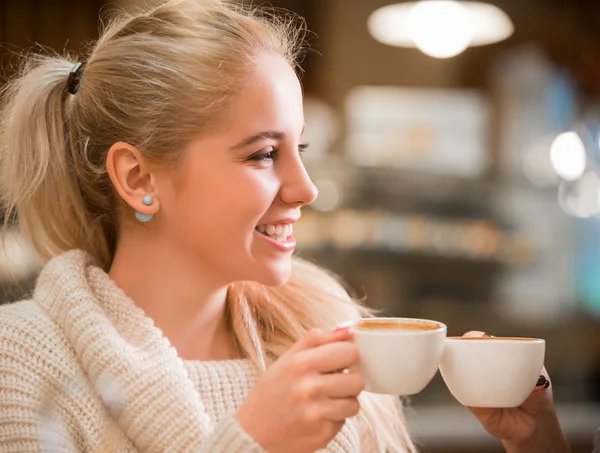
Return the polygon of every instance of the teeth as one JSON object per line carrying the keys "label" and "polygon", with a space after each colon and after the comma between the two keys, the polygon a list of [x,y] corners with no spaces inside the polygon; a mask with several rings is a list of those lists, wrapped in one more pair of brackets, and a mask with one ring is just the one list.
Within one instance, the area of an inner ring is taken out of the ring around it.
{"label": "teeth", "polygon": [[273,239],[280,241],[286,240],[293,232],[293,226],[290,224],[279,224],[277,225],[269,224],[267,225],[260,225],[255,228],[260,232],[267,235]]}

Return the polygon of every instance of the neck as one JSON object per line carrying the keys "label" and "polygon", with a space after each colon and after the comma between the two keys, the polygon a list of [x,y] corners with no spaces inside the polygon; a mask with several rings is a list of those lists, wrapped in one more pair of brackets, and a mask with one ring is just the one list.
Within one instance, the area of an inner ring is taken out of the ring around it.
{"label": "neck", "polygon": [[220,360],[232,358],[231,337],[226,316],[227,285],[215,283],[208,272],[204,272],[190,258],[176,252],[172,247],[146,237],[147,233],[135,231],[135,235],[123,233],[109,273],[111,278],[146,314],[163,333],[184,360]]}

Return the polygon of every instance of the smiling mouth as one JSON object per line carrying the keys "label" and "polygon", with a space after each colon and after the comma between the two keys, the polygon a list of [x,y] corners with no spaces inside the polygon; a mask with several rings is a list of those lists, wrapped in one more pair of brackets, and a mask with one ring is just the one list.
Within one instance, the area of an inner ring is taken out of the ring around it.
{"label": "smiling mouth", "polygon": [[258,232],[270,238],[280,242],[285,242],[289,237],[293,235],[293,224],[279,224],[275,225],[271,224],[266,224],[264,225],[259,225],[255,228]]}

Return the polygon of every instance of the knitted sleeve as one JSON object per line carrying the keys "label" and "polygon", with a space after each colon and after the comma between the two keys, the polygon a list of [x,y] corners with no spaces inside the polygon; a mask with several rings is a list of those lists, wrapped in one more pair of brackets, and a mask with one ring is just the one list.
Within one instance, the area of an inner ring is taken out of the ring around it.
{"label": "knitted sleeve", "polygon": [[204,440],[199,453],[265,453],[265,450],[248,435],[240,426],[231,414],[221,420],[216,426],[214,431],[207,436]]}
{"label": "knitted sleeve", "polygon": [[[108,413],[99,396],[83,374],[74,354],[64,342],[56,326],[35,303],[27,301],[0,308],[0,453],[36,453],[44,451],[61,451],[95,453],[110,451],[132,453],[138,451],[133,444]],[[215,425],[214,429],[192,442],[196,453],[264,453],[263,449],[244,431],[232,416],[226,416]],[[171,445],[174,451],[182,451],[179,446]]]}
{"label": "knitted sleeve", "polygon": [[[89,450],[90,443],[80,438],[82,433],[71,432],[72,425],[64,422],[64,417],[72,414],[44,410],[44,402],[36,396],[44,385],[42,375],[32,372],[23,355],[13,352],[0,333],[0,452],[5,453],[21,453],[49,451],[105,451],[105,447],[113,451],[126,451],[120,442],[104,434],[102,442]],[[214,430],[202,439],[198,453],[264,453],[263,449],[243,430],[231,415],[222,419],[216,426]],[[93,433],[83,433],[89,435]]]}

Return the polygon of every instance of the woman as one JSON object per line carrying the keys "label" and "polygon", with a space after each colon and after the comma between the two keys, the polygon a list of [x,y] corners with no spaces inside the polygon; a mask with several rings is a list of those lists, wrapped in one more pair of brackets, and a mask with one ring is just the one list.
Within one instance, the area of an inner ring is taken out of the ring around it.
{"label": "woman", "polygon": [[[159,452],[310,452],[324,448],[331,452],[383,451],[410,452],[415,450],[393,397],[360,394],[364,383],[357,373],[337,373],[354,365],[358,356],[346,330],[331,330],[337,323],[367,314],[332,277],[313,265],[291,257],[294,248],[293,225],[300,217],[300,209],[318,195],[301,162],[303,120],[301,87],[294,71],[302,46],[303,29],[292,19],[276,19],[218,0],[175,0],[111,22],[83,64],[59,57],[33,59],[7,89],[3,113],[2,181],[5,203],[40,255],[49,260],[41,274],[32,298],[0,309],[0,450],[25,452],[49,448],[78,451]],[[509,451],[548,451],[527,449],[535,442],[561,442],[545,435],[544,423],[554,426],[555,416],[549,389],[541,385],[521,411],[478,411],[476,415],[491,433],[503,439]]]}

